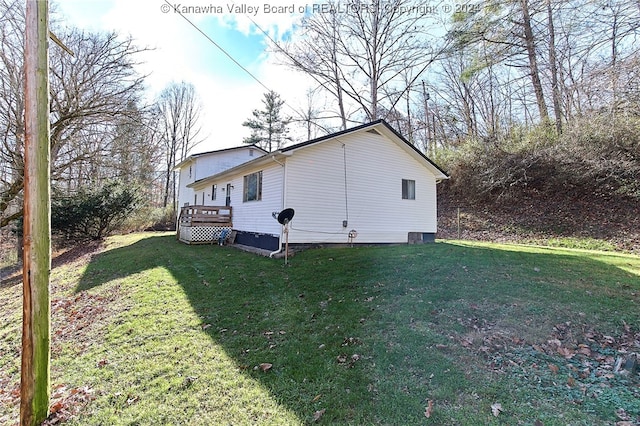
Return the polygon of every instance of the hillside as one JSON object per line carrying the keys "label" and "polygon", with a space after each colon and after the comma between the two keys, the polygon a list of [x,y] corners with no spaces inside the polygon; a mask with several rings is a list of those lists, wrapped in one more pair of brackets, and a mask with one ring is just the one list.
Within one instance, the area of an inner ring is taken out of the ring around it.
{"label": "hillside", "polygon": [[593,114],[587,118],[570,123],[560,137],[544,126],[519,134],[515,134],[498,141],[482,140],[469,140],[438,155],[437,161],[449,172],[451,179],[440,184],[438,190],[440,237],[445,238],[457,237],[457,214],[460,207],[461,238],[485,240],[531,241],[589,248],[612,249],[640,252],[640,120],[636,117],[616,117]]}
{"label": "hillside", "polygon": [[[583,248],[615,249],[640,253],[640,201],[629,198],[610,196],[598,196],[577,192],[567,192],[560,190],[551,190],[547,192],[531,191],[523,191],[506,199],[496,198],[479,202],[471,200],[468,195],[453,188],[452,184],[446,182],[439,186],[438,203],[439,237],[447,239],[456,238],[489,241],[535,242],[552,245],[579,246]],[[460,236],[458,236],[458,207],[460,211]]]}

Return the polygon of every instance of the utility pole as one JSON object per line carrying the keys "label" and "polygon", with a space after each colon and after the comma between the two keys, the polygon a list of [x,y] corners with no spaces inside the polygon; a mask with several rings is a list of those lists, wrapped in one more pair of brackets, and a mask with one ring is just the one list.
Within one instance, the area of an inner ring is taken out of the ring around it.
{"label": "utility pole", "polygon": [[414,144],[413,136],[411,119],[410,102],[410,97],[411,87],[409,86],[407,90],[406,109],[407,109],[408,131],[409,143]]}
{"label": "utility pole", "polygon": [[50,293],[49,284],[51,264],[50,227],[50,174],[49,115],[48,0],[26,0],[25,50],[24,54],[25,82],[24,222],[23,297],[23,314],[20,425],[39,425],[48,416],[50,393]]}
{"label": "utility pole", "polygon": [[426,139],[427,139],[426,144],[425,150],[428,155],[431,145],[431,138],[432,140],[430,122],[429,118],[428,101],[430,98],[430,94],[426,90],[426,86],[424,80],[422,80],[423,95],[425,111]]}

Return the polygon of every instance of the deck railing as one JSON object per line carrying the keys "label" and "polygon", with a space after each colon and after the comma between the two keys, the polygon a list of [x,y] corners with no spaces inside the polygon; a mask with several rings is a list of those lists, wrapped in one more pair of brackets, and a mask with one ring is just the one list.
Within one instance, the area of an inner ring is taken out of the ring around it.
{"label": "deck railing", "polygon": [[179,218],[179,226],[181,227],[185,226],[189,227],[204,226],[219,226],[223,225],[232,226],[232,206],[205,206],[195,205],[182,207]]}

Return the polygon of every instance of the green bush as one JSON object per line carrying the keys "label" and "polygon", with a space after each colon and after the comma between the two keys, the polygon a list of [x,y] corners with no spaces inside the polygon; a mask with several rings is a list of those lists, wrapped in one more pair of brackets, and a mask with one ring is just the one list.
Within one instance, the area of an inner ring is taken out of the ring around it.
{"label": "green bush", "polygon": [[53,196],[52,201],[52,235],[69,242],[78,242],[101,239],[119,228],[140,202],[139,191],[137,187],[117,181],[110,181],[98,188],[83,189],[71,196]]}

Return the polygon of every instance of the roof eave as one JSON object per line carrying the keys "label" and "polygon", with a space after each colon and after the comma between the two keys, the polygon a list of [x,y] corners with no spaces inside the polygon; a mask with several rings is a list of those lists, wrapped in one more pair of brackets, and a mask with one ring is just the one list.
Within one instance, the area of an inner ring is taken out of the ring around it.
{"label": "roof eave", "polygon": [[194,162],[196,158],[204,156],[216,154],[230,151],[248,148],[256,149],[264,154],[268,153],[267,151],[255,144],[246,144],[244,145],[216,150],[193,154],[190,155],[182,161],[174,166],[173,171],[179,170],[181,168],[185,165],[191,162]]}
{"label": "roof eave", "polygon": [[192,156],[190,156],[188,157],[173,167],[172,171],[176,171],[181,169],[183,167],[189,163],[195,162],[194,161],[194,157]]}
{"label": "roof eave", "polygon": [[197,186],[203,186],[209,183],[222,179],[228,175],[233,175],[245,169],[249,169],[282,159],[283,159],[291,155],[291,153],[284,153],[281,151],[275,151],[241,164],[221,172],[201,179],[193,182],[185,186],[190,188],[194,188]]}

